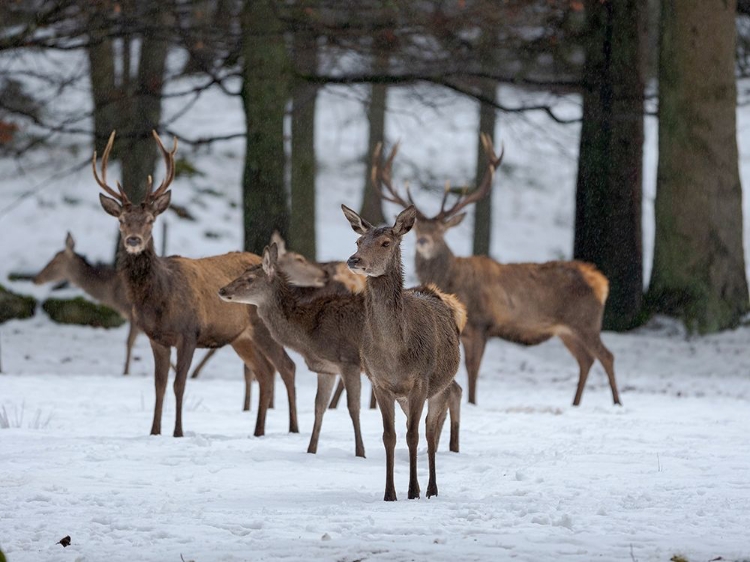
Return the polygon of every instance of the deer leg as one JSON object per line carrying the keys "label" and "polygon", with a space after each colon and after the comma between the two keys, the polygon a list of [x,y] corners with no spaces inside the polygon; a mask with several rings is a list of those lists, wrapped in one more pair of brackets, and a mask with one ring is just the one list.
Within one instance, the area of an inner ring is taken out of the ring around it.
{"label": "deer leg", "polygon": [[359,365],[353,369],[347,369],[342,373],[342,377],[346,390],[348,411],[352,422],[355,436],[355,453],[357,457],[365,457],[365,452],[362,438],[360,425],[361,391],[361,377]]}
{"label": "deer leg", "polygon": [[[255,378],[252,370],[243,362],[243,373],[245,384],[245,392],[243,406],[243,411],[249,411],[251,408],[252,382]],[[195,376],[195,373],[192,374]]]}
{"label": "deer leg", "polygon": [[383,422],[383,442],[386,454],[386,483],[385,488],[384,501],[396,501],[397,497],[395,489],[394,478],[394,461],[396,440],[397,440],[395,428],[395,400],[394,396],[390,391],[374,387]]}
{"label": "deer leg", "polygon": [[428,498],[439,495],[436,480],[436,472],[435,459],[441,429],[449,408],[449,404],[452,399],[452,385],[428,400],[428,411],[425,422],[426,432],[428,447],[429,480],[426,494]]}
{"label": "deer leg", "polygon": [[196,342],[191,340],[186,341],[184,340],[177,346],[177,367],[173,386],[176,403],[176,413],[174,433],[174,437],[183,437],[182,418],[182,409],[184,393],[188,373],[192,360],[196,346]]}
{"label": "deer leg", "polygon": [[[262,353],[279,373],[287,391],[289,410],[289,433],[299,433],[296,400],[295,378],[296,366],[280,344],[274,340],[261,320],[257,316],[253,322],[253,339],[259,347]],[[269,407],[273,400],[273,376],[271,378]]]}
{"label": "deer leg", "polygon": [[487,338],[483,332],[475,328],[471,328],[467,325],[461,336],[464,345],[465,361],[468,376],[469,396],[468,401],[472,404],[476,404],[476,389],[480,366],[486,344]]}
{"label": "deer leg", "polygon": [[139,332],[139,330],[134,322],[131,318],[129,325],[129,330],[126,342],[126,356],[124,370],[123,374],[128,375],[130,371],[130,367],[132,352],[133,344]]}
{"label": "deer leg", "polygon": [[563,343],[566,347],[576,359],[579,365],[579,379],[577,388],[573,403],[574,406],[579,406],[584,388],[590,369],[594,362],[594,358],[591,354],[577,337],[571,334],[560,334],[559,336]]}
{"label": "deer leg", "polygon": [[450,396],[448,406],[450,414],[450,442],[449,447],[451,452],[459,453],[459,440],[460,418],[462,391],[463,393],[461,386],[454,380],[449,388]]}
{"label": "deer leg", "polygon": [[[241,359],[247,368],[255,377],[258,381],[259,387],[259,402],[256,423],[254,432],[254,436],[258,437],[264,435],[265,431],[265,423],[270,397],[269,386],[270,388],[269,379],[273,379],[273,369],[268,362],[261,358],[256,346],[248,334],[244,333],[230,344],[234,350]],[[246,376],[245,381],[247,389],[248,380]]]}
{"label": "deer leg", "polygon": [[161,432],[161,424],[163,404],[168,378],[170,363],[170,348],[163,346],[150,339],[154,360],[155,396],[155,405],[154,414],[151,431],[151,435],[159,435]]}
{"label": "deer leg", "polygon": [[614,372],[614,355],[605,347],[598,334],[591,338],[592,341],[591,351],[601,363],[604,368],[608,378],[612,393],[613,399],[613,403],[617,405],[621,405]]}
{"label": "deer leg", "polygon": [[194,379],[198,377],[206,364],[210,359],[216,352],[218,348],[212,348],[214,349],[209,349],[198,364],[194,369],[192,373],[190,378]]}
{"label": "deer leg", "polygon": [[330,403],[329,405],[329,409],[336,409],[341,396],[345,388],[343,378],[340,378],[337,385]]}
{"label": "deer leg", "polygon": [[316,454],[318,442],[324,414],[327,408],[335,380],[335,376],[328,374],[318,373],[318,382],[315,403],[315,415],[314,424],[307,452],[311,454]]}
{"label": "deer leg", "polygon": [[408,400],[407,425],[407,444],[409,449],[410,471],[408,499],[419,499],[420,495],[420,489],[418,481],[417,468],[417,451],[419,439],[419,424],[423,410],[425,401],[427,397],[425,392],[418,388],[414,388],[409,395]]}

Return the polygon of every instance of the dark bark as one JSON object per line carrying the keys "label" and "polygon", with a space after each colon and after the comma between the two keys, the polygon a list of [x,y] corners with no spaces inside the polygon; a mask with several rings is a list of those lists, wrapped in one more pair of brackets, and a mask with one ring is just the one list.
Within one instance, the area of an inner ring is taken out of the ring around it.
{"label": "dark bark", "polygon": [[[289,236],[290,247],[312,261],[316,261],[316,232],[315,228],[316,210],[316,159],[314,143],[315,123],[315,106],[318,87],[303,80],[297,79],[294,84],[292,94],[291,206]],[[314,72],[317,70],[317,51],[316,38],[311,34],[299,31],[294,36],[294,54],[295,66]]]}
{"label": "dark bark", "polygon": [[[161,117],[161,101],[168,48],[167,39],[146,35],[142,40],[136,81],[133,86],[134,94],[130,104],[130,113],[120,127],[125,133],[118,149],[126,156],[122,159],[122,172],[123,186],[129,198],[133,201],[141,201],[145,195],[148,175],[154,176],[157,154],[157,149],[150,131],[158,129]],[[160,13],[158,17],[166,18],[166,14]],[[161,180],[155,177],[154,181],[157,185]]]}
{"label": "dark bark", "polygon": [[[492,188],[487,195],[484,199],[477,202],[475,206],[473,243],[473,255],[490,255],[491,231]],[[494,107],[485,103],[481,103],[479,109],[479,133],[487,133],[494,140],[494,134],[496,122],[496,115]],[[477,158],[475,180],[475,185],[479,185],[487,170],[488,163],[486,153],[478,136],[477,143]],[[497,85],[494,81],[483,81],[482,88],[484,96],[494,99],[496,95]]]}
{"label": "dark bark", "polygon": [[284,164],[283,122],[289,91],[289,63],[283,33],[283,28],[274,11],[270,0],[246,0],[242,16],[243,35],[242,98],[245,111],[247,139],[243,186],[244,232],[244,246],[246,250],[260,254],[269,241],[274,230],[278,230],[284,238],[288,237],[289,214],[284,179]]}
{"label": "dark bark", "polygon": [[[387,95],[387,85],[383,83],[373,83],[371,87],[371,93],[367,111],[369,127],[368,144],[368,150],[365,156],[365,170],[363,200],[360,213],[364,218],[373,224],[383,224],[385,220],[382,209],[382,201],[379,193],[371,183],[371,159],[377,144],[381,142],[385,143],[385,122]],[[389,65],[389,56],[387,50],[379,49],[372,66],[375,72],[387,72]]]}
{"label": "dark bark", "polygon": [[648,297],[651,310],[682,318],[689,329],[704,333],[736,326],[749,307],[743,246],[742,201],[736,138],[735,20],[736,2],[732,0],[722,3],[685,2],[664,0],[662,4],[659,79],[659,156],[655,208],[656,228],[653,272]]}
{"label": "dark bark", "polygon": [[641,30],[645,6],[643,0],[623,0],[619,2],[604,2],[589,0],[586,4],[588,35],[584,73],[583,111],[576,198],[574,258],[594,263],[609,279],[610,291],[604,315],[604,328],[621,330],[633,327],[640,321],[643,286],[641,214],[642,194],[643,110],[643,82],[640,50]]}
{"label": "dark bark", "polygon": [[101,155],[111,131],[117,127],[117,114],[116,99],[120,96],[116,84],[113,46],[111,39],[103,39],[98,43],[94,43],[88,47],[87,52],[89,63],[89,74],[91,85],[93,108],[94,146],[96,151]]}

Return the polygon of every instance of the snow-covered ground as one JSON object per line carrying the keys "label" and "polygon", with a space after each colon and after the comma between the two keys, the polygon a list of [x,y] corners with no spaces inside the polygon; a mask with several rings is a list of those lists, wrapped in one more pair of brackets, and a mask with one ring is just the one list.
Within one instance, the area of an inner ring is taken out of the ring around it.
{"label": "snow-covered ground", "polygon": [[[315,378],[296,360],[301,434],[289,435],[283,387],[277,384],[276,410],[269,412],[266,437],[252,438],[255,412],[241,413],[243,387],[239,362],[228,349],[220,351],[200,379],[188,383],[184,417],[185,439],[169,438],[174,419],[173,398],[168,392],[163,437],[148,437],[153,405],[152,359],[145,337],[138,339],[132,377],[120,376],[126,331],[55,326],[40,309],[35,318],[0,325],[0,404],[12,427],[0,430],[0,545],[11,562],[133,560],[155,561],[326,560],[334,561],[483,560],[666,560],[678,553],[693,561],[750,558],[750,451],[747,446],[750,410],[747,343],[750,327],[704,338],[688,338],[675,322],[660,319],[634,333],[602,335],[614,354],[623,407],[613,407],[603,370],[595,366],[579,408],[570,407],[577,379],[577,364],[557,340],[528,349],[495,340],[487,348],[479,384],[479,406],[463,406],[460,454],[449,453],[445,435],[437,458],[439,497],[407,501],[408,463],[403,417],[399,412],[396,481],[400,502],[383,503],[384,461],[379,412],[361,412],[367,459],[355,458],[350,420],[345,408],[327,412],[317,456],[305,454],[312,422]],[[51,288],[5,280],[10,271],[37,271],[62,245],[67,229],[77,238],[77,250],[94,259],[107,259],[112,251],[116,222],[100,209],[89,168],[61,176],[57,172],[86,161],[89,149],[82,138],[79,147],[61,145],[18,162],[0,161],[0,282],[18,291],[44,298]],[[571,255],[577,127],[554,126],[539,116],[500,121],[498,132],[506,146],[506,161],[496,183],[494,257],[503,260],[543,260]],[[355,237],[338,209],[341,202],[358,206],[364,169],[365,132],[358,90],[327,89],[320,95],[317,142],[319,156],[318,237],[320,259],[343,259],[353,251]],[[197,150],[181,149],[205,175],[174,181],[173,200],[189,207],[199,220],[187,223],[167,213],[169,251],[195,257],[237,249],[241,239],[238,202],[243,146],[235,141]],[[410,178],[411,165],[458,184],[470,178],[476,150],[476,112],[471,103],[443,96],[430,106],[419,104],[407,89],[392,93],[388,136],[403,140],[395,175]],[[172,126],[187,137],[238,131],[242,121],[239,103],[212,92]],[[656,128],[649,120],[644,219],[647,256],[650,247]],[[471,225],[461,225],[449,238],[458,254],[468,253]],[[413,237],[406,237],[404,250],[408,279],[412,282]],[[420,446],[420,476],[423,492],[427,483],[426,443]],[[750,179],[749,143],[740,143],[746,185]],[[3,210],[30,188],[36,191],[3,215]],[[423,206],[437,205],[434,195],[418,193]],[[73,542],[66,550],[55,543],[68,534]],[[60,103],[85,103],[81,92]],[[740,141],[745,138],[745,109],[740,115]],[[466,374],[462,366],[457,379],[465,387]],[[180,109],[171,101],[168,114]]]}

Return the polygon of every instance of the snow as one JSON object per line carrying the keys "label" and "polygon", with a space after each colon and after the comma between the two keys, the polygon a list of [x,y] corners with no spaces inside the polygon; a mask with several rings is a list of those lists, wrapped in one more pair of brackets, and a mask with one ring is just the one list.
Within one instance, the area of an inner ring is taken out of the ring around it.
{"label": "snow", "polygon": [[[361,421],[367,459],[355,458],[351,423],[345,407],[326,413],[317,456],[305,454],[312,422],[316,378],[295,354],[301,434],[288,434],[286,401],[280,383],[263,438],[252,438],[255,412],[241,412],[243,385],[240,363],[230,350],[219,351],[199,380],[189,380],[185,401],[183,440],[171,438],[175,399],[168,391],[163,420],[166,436],[148,437],[153,405],[152,359],[146,337],[137,339],[132,376],[120,376],[127,327],[110,330],[55,326],[40,309],[34,318],[0,325],[0,408],[12,427],[0,430],[0,545],[10,562],[132,560],[155,561],[328,560],[332,561],[487,560],[667,560],[678,553],[691,560],[750,558],[750,482],[747,477],[750,380],[747,374],[749,327],[707,337],[688,337],[675,322],[661,318],[630,334],[603,333],[604,343],[613,351],[623,407],[614,407],[603,370],[595,365],[578,409],[571,406],[579,368],[558,340],[529,348],[491,340],[481,368],[477,406],[463,405],[460,454],[449,453],[445,434],[437,458],[439,497],[407,501],[408,463],[403,414],[397,413],[396,484],[399,502],[383,503],[385,463],[379,411],[363,410]],[[43,186],[0,218],[0,277],[11,289],[44,298],[51,288],[4,280],[10,271],[37,271],[62,245],[67,229],[76,237],[78,250],[94,260],[110,257],[116,225],[100,208],[89,168],[61,176],[58,172],[88,159],[89,149],[83,139],[77,149],[61,144],[17,162],[0,161],[0,212],[31,188]],[[498,131],[506,146],[506,158],[496,186],[493,255],[504,261],[570,257],[578,130],[533,116],[501,119]],[[389,93],[388,135],[403,142],[394,172],[398,182],[422,174],[461,183],[471,180],[476,147],[476,109],[469,102],[419,89],[433,104],[416,102],[413,88]],[[359,90],[329,88],[320,95],[318,118],[318,258],[343,259],[353,251],[355,237],[338,209],[341,202],[357,207],[364,173],[366,137]],[[241,240],[239,197],[243,144],[237,140],[198,149],[180,148],[205,175],[174,181],[174,201],[189,207],[197,222],[182,221],[167,213],[169,251],[195,257],[237,249]],[[243,121],[238,101],[211,91],[172,126],[187,137],[236,132]],[[647,119],[645,249],[650,256],[656,130]],[[471,224],[461,224],[448,238],[458,255],[469,253]],[[427,484],[426,444],[422,436],[418,469],[423,493]],[[408,280],[413,283],[413,236],[403,244]],[[438,204],[434,194],[418,191],[417,198],[427,209]],[[741,141],[742,173],[748,179],[750,157]],[[742,142],[749,113],[741,109],[739,131]],[[65,549],[55,543],[68,534],[73,542]],[[173,99],[166,111],[175,116],[181,106]],[[85,105],[82,87],[71,103]],[[503,89],[500,94],[512,98],[520,93]],[[457,379],[466,388],[463,365]]]}

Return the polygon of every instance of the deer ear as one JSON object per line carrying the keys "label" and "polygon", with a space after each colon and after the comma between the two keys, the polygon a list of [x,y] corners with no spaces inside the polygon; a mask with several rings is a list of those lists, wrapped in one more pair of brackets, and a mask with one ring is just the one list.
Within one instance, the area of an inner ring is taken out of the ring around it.
{"label": "deer ear", "polygon": [[374,227],[353,210],[342,204],[341,207],[344,214],[351,225],[354,231],[361,235],[365,234]]}
{"label": "deer ear", "polygon": [[444,228],[448,229],[456,226],[462,222],[466,215],[466,213],[460,213],[460,214],[453,216],[446,220],[442,222]]}
{"label": "deer ear", "polygon": [[75,242],[70,232],[68,232],[66,238],[65,242],[65,246],[66,252],[71,254],[74,252]]}
{"label": "deer ear", "polygon": [[122,206],[116,200],[106,196],[100,193],[99,196],[101,205],[105,211],[112,216],[119,218],[121,214],[122,210]]}
{"label": "deer ear", "polygon": [[151,203],[151,207],[156,217],[168,209],[171,201],[171,191],[168,191],[159,196]]}
{"label": "deer ear", "polygon": [[273,231],[271,238],[271,243],[276,245],[278,249],[279,256],[283,256],[286,252],[285,240],[281,236],[277,229]]}
{"label": "deer ear", "polygon": [[275,273],[276,264],[278,259],[278,249],[275,244],[271,244],[271,246],[266,246],[263,252],[262,263],[262,267],[265,273],[271,278]]}
{"label": "deer ear", "polygon": [[410,205],[398,215],[394,224],[393,229],[394,235],[401,237],[403,236],[411,230],[416,220],[416,209],[414,205]]}

